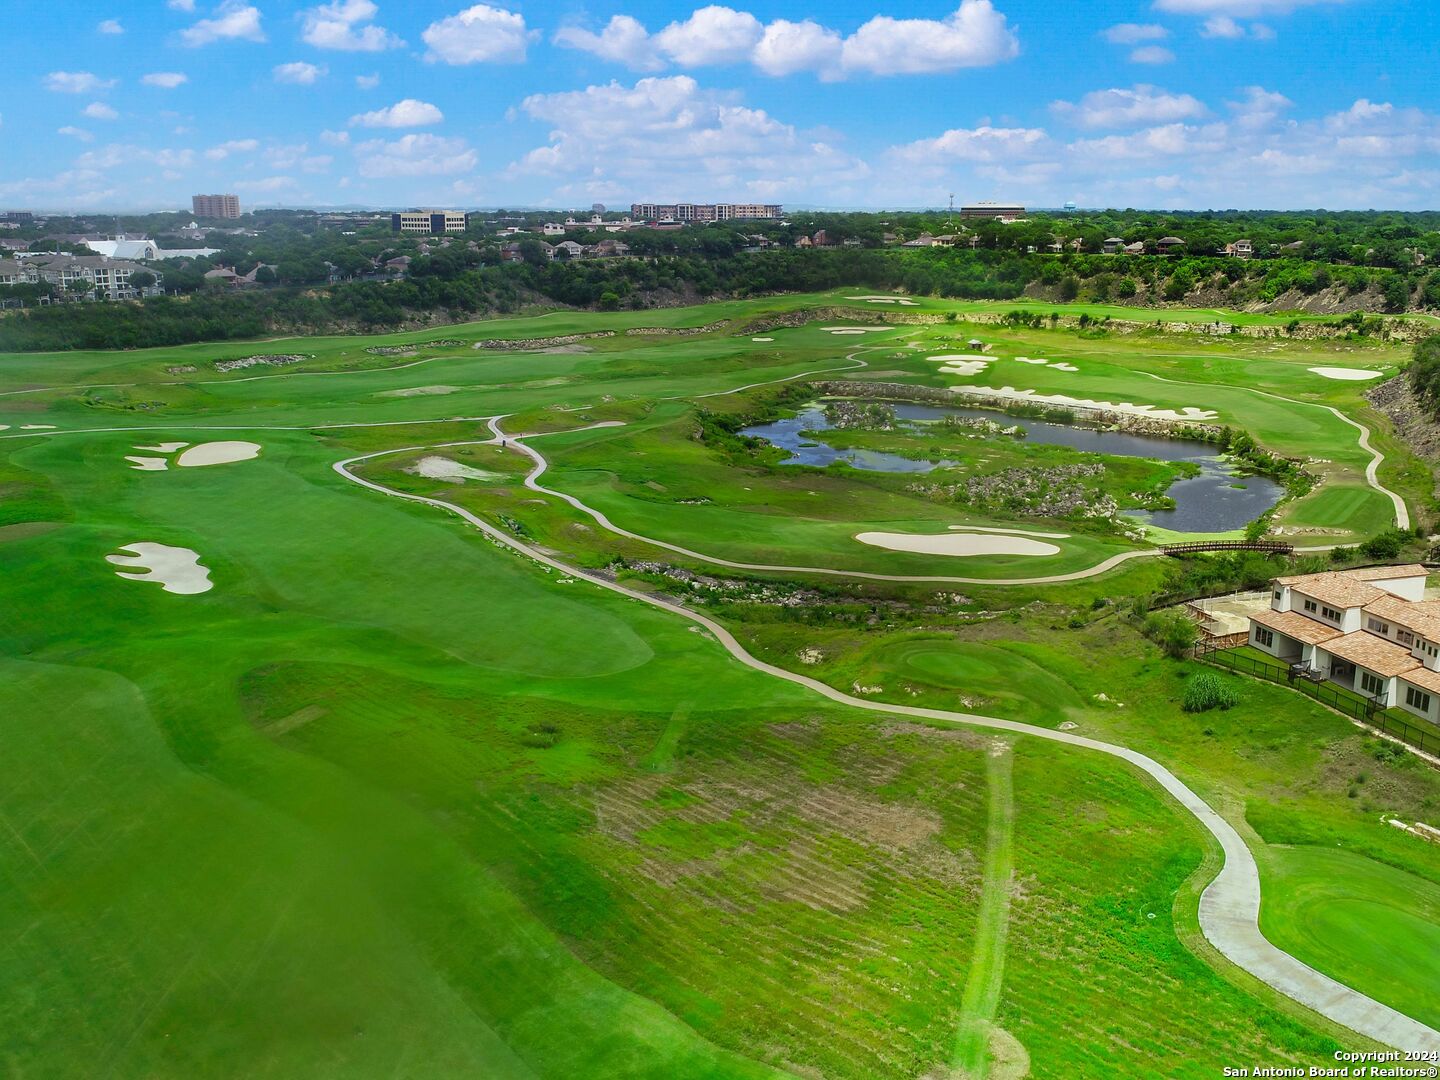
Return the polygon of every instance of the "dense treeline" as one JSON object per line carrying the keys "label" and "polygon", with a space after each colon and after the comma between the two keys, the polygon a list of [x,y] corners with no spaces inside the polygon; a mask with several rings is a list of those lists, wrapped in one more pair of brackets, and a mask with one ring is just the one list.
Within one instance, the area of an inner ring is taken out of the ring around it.
{"label": "dense treeline", "polygon": [[[1389,311],[1440,305],[1440,273],[1419,274],[1372,267],[1333,267],[1293,258],[1247,262],[1233,258],[1063,255],[946,248],[850,248],[745,250],[731,231],[689,230],[683,233],[637,235],[635,247],[653,246],[657,252],[643,257],[573,260],[547,259],[534,239],[522,243],[523,262],[501,262],[493,246],[457,244],[413,257],[406,277],[395,280],[352,280],[314,288],[298,283],[308,258],[281,262],[277,286],[239,290],[199,289],[184,295],[153,298],[140,303],[77,303],[29,309],[0,319],[0,351],[137,348],[290,333],[372,331],[513,312],[530,302],[609,310],[701,299],[826,290],[843,286],[970,299],[1012,299],[1027,295],[1056,300],[1239,307],[1336,286],[1349,295],[1378,289]],[[686,236],[687,251],[664,255],[657,249]],[[166,284],[188,271],[166,269]]]}

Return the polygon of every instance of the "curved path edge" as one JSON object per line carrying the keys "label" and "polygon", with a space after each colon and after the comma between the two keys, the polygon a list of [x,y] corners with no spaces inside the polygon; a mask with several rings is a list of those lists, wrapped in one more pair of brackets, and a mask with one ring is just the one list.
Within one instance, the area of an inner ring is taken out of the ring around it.
{"label": "curved path edge", "polygon": [[840,704],[868,711],[1006,731],[1107,754],[1132,764],[1154,780],[1216,839],[1224,854],[1224,866],[1202,893],[1198,915],[1203,936],[1226,958],[1278,992],[1334,1022],[1385,1045],[1406,1051],[1440,1052],[1440,1032],[1321,973],[1266,940],[1259,928],[1261,893],[1258,865],[1241,836],[1223,817],[1164,766],[1145,755],[1125,747],[1063,732],[981,715],[869,701],[852,697],[818,680],[770,664],[750,654],[722,624],[667,599],[647,594],[572,566],[509,535],[457,504],[391,489],[352,473],[351,466],[376,458],[427,449],[419,446],[366,454],[336,462],[331,468],[343,478],[375,492],[453,513],[491,539],[539,563],[625,597],[684,618],[708,630],[731,656],[752,669],[804,688]]}
{"label": "curved path edge", "polygon": [[549,467],[548,459],[524,441],[548,434],[570,434],[580,431],[623,426],[619,421],[605,421],[585,427],[547,433],[508,436],[498,426],[504,417],[488,419],[488,425],[495,437],[492,442],[504,440],[531,459],[535,466],[524,480],[524,485],[531,490],[560,499],[590,517],[600,526],[611,533],[714,565],[738,570],[795,574],[808,574],[899,583],[931,583],[1006,586],[1051,584],[1080,580],[1100,575],[1130,560],[1164,555],[1158,548],[1121,552],[1083,570],[1062,574],[1022,578],[986,578],[955,576],[909,576],[831,568],[745,563],[706,554],[630,531],[614,523],[602,512],[591,507],[575,496],[541,485],[537,480]]}

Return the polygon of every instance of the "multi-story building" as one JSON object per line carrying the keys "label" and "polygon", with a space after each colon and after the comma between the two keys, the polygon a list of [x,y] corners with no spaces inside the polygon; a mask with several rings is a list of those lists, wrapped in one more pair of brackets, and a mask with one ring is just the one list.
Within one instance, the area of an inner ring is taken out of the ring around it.
{"label": "multi-story building", "polygon": [[1332,682],[1371,699],[1380,707],[1397,707],[1432,722],[1440,722],[1440,601],[1424,599],[1427,570],[1418,564],[1276,578],[1272,584],[1270,609],[1250,616],[1249,645],[1289,664],[1294,676]]}
{"label": "multi-story building", "polygon": [[674,221],[684,223],[703,223],[732,220],[759,220],[776,219],[782,216],[782,206],[778,204],[638,204],[631,206],[631,217],[644,221]]}
{"label": "multi-story building", "polygon": [[464,233],[469,227],[469,214],[464,212],[426,209],[395,213],[391,215],[392,232],[434,235],[446,233]]}
{"label": "multi-story building", "polygon": [[34,216],[32,212],[24,211],[0,211],[0,222],[9,223],[18,225],[32,223]]}
{"label": "multi-story building", "polygon": [[991,202],[982,202],[961,207],[960,216],[967,219],[990,219],[1010,223],[1025,218],[1026,208],[1022,205]]}
{"label": "multi-story building", "polygon": [[111,299],[125,298],[137,292],[130,283],[132,274],[143,271],[152,274],[156,282],[144,291],[158,290],[163,282],[163,274],[143,265],[125,260],[115,260],[96,255],[76,256],[61,254],[30,255],[22,260],[0,260],[0,286],[48,283],[73,292],[73,286],[82,283],[91,287],[95,295]]}
{"label": "multi-story building", "polygon": [[241,215],[240,204],[237,196],[232,194],[214,194],[210,195],[192,195],[192,212],[198,218],[238,219]]}

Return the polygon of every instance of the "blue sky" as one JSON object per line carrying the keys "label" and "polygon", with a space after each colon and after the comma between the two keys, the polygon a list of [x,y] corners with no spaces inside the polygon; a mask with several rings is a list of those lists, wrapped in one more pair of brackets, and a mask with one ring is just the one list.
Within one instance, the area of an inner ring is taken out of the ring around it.
{"label": "blue sky", "polygon": [[193,191],[236,191],[247,205],[627,206],[631,201],[780,201],[791,205],[885,207],[995,198],[1044,205],[1204,208],[1435,208],[1440,190],[1440,113],[1433,51],[1440,36],[1440,10],[1429,0],[839,0],[823,7],[782,0],[709,6],[642,0],[466,3],[462,0],[3,0],[6,63],[0,69],[0,206],[121,211],[182,206]]}

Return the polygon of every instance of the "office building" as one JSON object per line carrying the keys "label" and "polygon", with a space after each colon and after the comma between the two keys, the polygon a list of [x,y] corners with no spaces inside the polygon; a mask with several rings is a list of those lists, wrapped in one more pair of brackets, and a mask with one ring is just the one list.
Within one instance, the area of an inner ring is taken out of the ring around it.
{"label": "office building", "polygon": [[391,215],[392,232],[434,235],[448,233],[463,233],[468,229],[470,215],[464,212],[454,211],[431,210],[427,209],[395,213]]}
{"label": "office building", "polygon": [[238,219],[241,213],[238,197],[232,194],[214,194],[210,195],[192,195],[192,212],[198,218]]}

